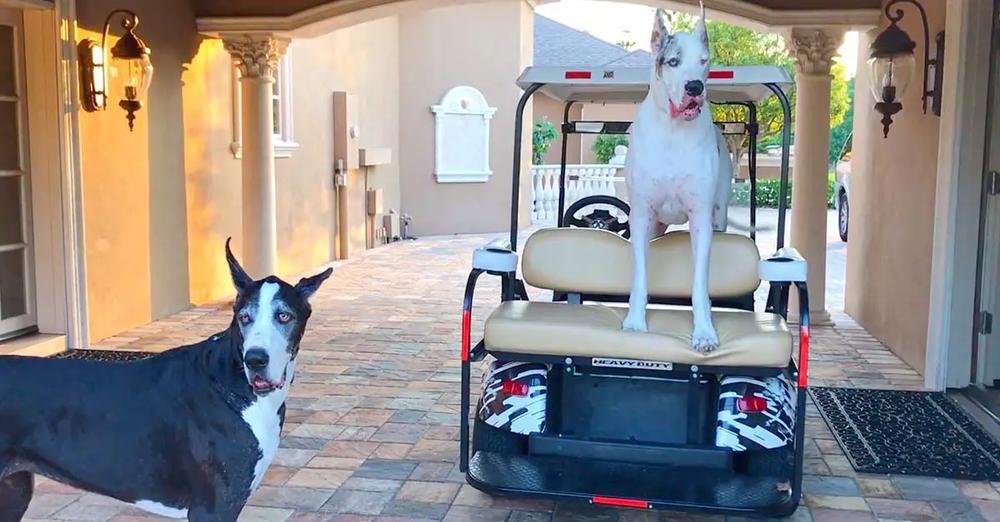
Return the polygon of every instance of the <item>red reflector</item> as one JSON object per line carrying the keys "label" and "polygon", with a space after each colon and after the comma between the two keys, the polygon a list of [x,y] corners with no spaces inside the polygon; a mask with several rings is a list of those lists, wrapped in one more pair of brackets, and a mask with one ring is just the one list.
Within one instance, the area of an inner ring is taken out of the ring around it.
{"label": "red reflector", "polygon": [[592,76],[590,71],[569,71],[564,74],[565,79],[591,79]]}
{"label": "red reflector", "polygon": [[709,79],[734,79],[734,72],[730,70],[719,70],[717,71],[710,71],[708,75]]}
{"label": "red reflector", "polygon": [[503,390],[505,394],[510,395],[523,397],[529,395],[529,387],[527,383],[512,381],[503,381]]}
{"label": "red reflector", "polygon": [[740,412],[747,413],[759,413],[767,410],[768,404],[767,400],[765,398],[753,396],[746,396],[737,399],[737,407]]}
{"label": "red reflector", "polygon": [[600,497],[596,496],[591,499],[592,504],[610,505],[608,506],[625,507],[647,509],[651,507],[649,503],[642,500],[626,499],[607,497]]}

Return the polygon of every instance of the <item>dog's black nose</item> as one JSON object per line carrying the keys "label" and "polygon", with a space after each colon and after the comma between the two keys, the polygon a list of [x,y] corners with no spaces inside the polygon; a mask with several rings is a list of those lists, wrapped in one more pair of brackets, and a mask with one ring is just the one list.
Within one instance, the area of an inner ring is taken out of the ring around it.
{"label": "dog's black nose", "polygon": [[260,371],[266,368],[269,361],[269,355],[262,349],[250,349],[245,353],[244,360],[245,363],[248,368],[255,371]]}
{"label": "dog's black nose", "polygon": [[701,95],[704,90],[704,85],[702,81],[698,80],[692,80],[685,83],[685,89],[686,93],[692,96],[696,96]]}

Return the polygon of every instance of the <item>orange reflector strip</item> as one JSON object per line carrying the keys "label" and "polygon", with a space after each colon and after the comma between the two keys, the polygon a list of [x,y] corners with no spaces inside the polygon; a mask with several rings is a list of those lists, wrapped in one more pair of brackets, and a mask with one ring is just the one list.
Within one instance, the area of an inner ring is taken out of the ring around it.
{"label": "orange reflector strip", "polygon": [[594,504],[606,505],[610,506],[648,509],[652,508],[648,502],[641,500],[594,496],[590,501]]}

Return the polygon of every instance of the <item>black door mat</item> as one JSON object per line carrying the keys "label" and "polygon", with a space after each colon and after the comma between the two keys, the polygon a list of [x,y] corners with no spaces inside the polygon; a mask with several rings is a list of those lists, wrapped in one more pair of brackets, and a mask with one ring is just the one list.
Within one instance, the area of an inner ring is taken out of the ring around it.
{"label": "black door mat", "polygon": [[810,390],[814,402],[856,471],[870,473],[932,476],[945,478],[1000,481],[1000,446],[982,427],[942,393],[818,387]]}
{"label": "black door mat", "polygon": [[108,362],[129,362],[142,360],[157,354],[150,352],[115,350],[103,350],[75,349],[53,356],[53,358],[70,359],[75,359]]}

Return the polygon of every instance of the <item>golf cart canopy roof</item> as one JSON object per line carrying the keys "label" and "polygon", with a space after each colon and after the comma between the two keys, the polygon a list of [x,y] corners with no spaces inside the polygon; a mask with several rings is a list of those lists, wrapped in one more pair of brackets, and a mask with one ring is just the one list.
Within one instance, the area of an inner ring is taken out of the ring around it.
{"label": "golf cart canopy roof", "polygon": [[[629,67],[591,68],[542,66],[526,68],[517,81],[517,85],[524,89],[533,84],[544,84],[541,91],[562,102],[609,103],[639,103],[644,99],[648,90],[650,72],[649,67]],[[743,65],[745,66],[711,67],[707,83],[709,100],[713,102],[762,102],[774,94],[765,84],[775,84],[785,90],[794,83],[787,72],[780,67],[773,65]]]}

